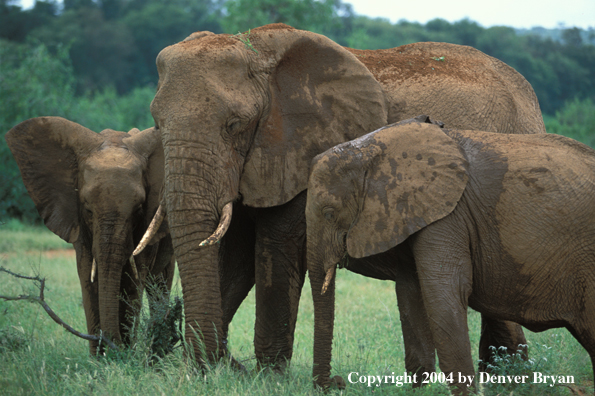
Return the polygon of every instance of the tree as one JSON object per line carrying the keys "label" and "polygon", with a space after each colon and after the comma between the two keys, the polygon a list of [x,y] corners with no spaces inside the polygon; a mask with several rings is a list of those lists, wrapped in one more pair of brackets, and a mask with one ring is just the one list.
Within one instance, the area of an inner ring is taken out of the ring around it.
{"label": "tree", "polygon": [[21,7],[9,4],[12,2],[5,0],[0,1],[0,37],[11,41],[24,42],[28,34],[35,28],[46,25],[56,18],[58,10],[58,5],[56,0],[40,1],[36,1],[34,7],[29,10],[22,10]]}
{"label": "tree", "polygon": [[562,35],[562,39],[567,45],[577,47],[582,46],[583,42],[581,35],[581,29],[575,27],[573,28],[563,30]]}
{"label": "tree", "polygon": [[546,130],[550,133],[554,133],[564,135],[580,141],[594,148],[595,148],[595,115],[595,101],[590,98],[582,100],[576,98],[571,101],[566,102],[564,106],[556,112],[555,117],[546,117]]}
{"label": "tree", "polygon": [[335,3],[339,4],[340,2],[332,0],[229,0],[225,4],[225,15],[222,20],[222,27],[225,32],[234,33],[272,23],[284,23],[299,29],[308,30],[321,33],[329,29],[337,20]]}
{"label": "tree", "polygon": [[101,10],[97,8],[80,7],[65,10],[59,18],[55,19],[52,23],[35,30],[31,35],[51,48],[62,45],[68,46],[73,68],[78,82],[77,91],[81,93],[91,90],[95,90],[112,85],[116,87],[121,94],[128,91],[134,86],[135,72],[132,66],[133,60],[138,54],[131,31],[123,22],[116,20],[106,21]]}
{"label": "tree", "polygon": [[171,3],[151,2],[142,8],[129,10],[121,21],[131,32],[137,54],[133,62],[129,67],[135,70],[135,85],[144,85],[148,83],[156,84],[158,79],[157,71],[155,65],[155,60],[159,52],[164,48],[180,41],[195,31],[206,30],[216,33],[221,32],[221,27],[213,15],[210,2],[196,2],[190,7],[183,7],[182,3],[175,7]]}
{"label": "tree", "polygon": [[[65,115],[68,111],[73,94],[75,81],[72,75],[72,69],[66,48],[59,48],[57,56],[52,56],[44,45],[32,46],[0,42],[0,58],[3,64],[0,70],[0,98],[3,108],[0,114],[0,130],[2,135],[1,139],[4,143],[4,134],[18,123],[38,115]],[[34,221],[40,220],[33,203],[29,197],[21,179],[19,170],[6,144],[0,144],[0,213],[0,218],[13,217]]]}

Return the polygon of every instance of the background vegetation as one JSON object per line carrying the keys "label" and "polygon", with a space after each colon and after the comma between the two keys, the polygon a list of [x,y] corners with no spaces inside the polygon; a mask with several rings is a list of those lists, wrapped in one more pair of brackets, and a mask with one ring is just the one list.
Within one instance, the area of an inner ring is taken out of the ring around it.
{"label": "background vegetation", "polygon": [[[99,132],[106,128],[126,131],[134,127],[143,129],[153,125],[149,109],[157,80],[155,59],[160,50],[183,39],[194,31],[204,30],[232,34],[269,23],[283,22],[298,28],[319,32],[346,46],[365,49],[389,48],[420,41],[442,41],[473,46],[509,64],[526,77],[533,86],[539,99],[548,131],[567,135],[591,145],[595,144],[595,31],[573,28],[517,30],[503,26],[485,28],[468,19],[450,23],[442,19],[435,19],[423,25],[402,20],[394,24],[385,19],[375,19],[355,14],[350,4],[341,0],[138,0],[54,0],[36,1],[33,9],[23,10],[15,0],[0,0],[0,136],[21,121],[38,116],[62,116]],[[21,181],[18,170],[4,141],[0,138],[0,219],[17,218],[30,223],[40,221]]]}

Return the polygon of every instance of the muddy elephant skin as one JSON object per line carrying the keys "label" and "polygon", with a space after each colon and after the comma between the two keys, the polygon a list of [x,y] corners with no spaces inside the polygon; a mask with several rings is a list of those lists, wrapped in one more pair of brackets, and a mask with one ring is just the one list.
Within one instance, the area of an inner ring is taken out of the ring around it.
{"label": "muddy elephant skin", "polygon": [[305,277],[305,193],[311,159],[332,146],[358,137],[394,121],[426,113],[454,128],[474,128],[505,133],[545,133],[537,99],[528,82],[509,66],[472,48],[442,43],[418,43],[390,50],[362,51],[344,48],[323,36],[275,23],[236,35],[196,32],[183,41],[162,50],[157,59],[160,83],[150,109],[162,137],[165,156],[165,204],[174,249],[180,272],[185,305],[186,339],[194,345],[195,355],[204,360],[216,360],[224,355],[228,325],[240,304],[255,284],[256,291],[255,351],[259,364],[282,369],[292,356],[293,338],[300,294]]}
{"label": "muddy elephant skin", "polygon": [[[167,292],[171,287],[174,267],[173,250],[166,223],[162,226],[151,247],[136,258],[137,277],[129,261],[132,252],[147,228],[159,205],[159,195],[163,182],[163,151],[159,132],[152,128],[142,131],[134,129],[127,133],[107,129],[98,134],[78,124],[59,117],[39,117],[22,122],[6,134],[7,143],[20,169],[24,184],[45,224],[51,231],[74,246],[88,333],[98,335],[100,330],[115,342],[128,342],[125,330],[131,327],[133,314],[137,312],[147,276],[151,275],[160,281],[162,291]],[[90,341],[90,353],[95,354],[98,348],[97,342]]]}
{"label": "muddy elephant skin", "polygon": [[306,209],[308,266],[315,308],[314,374],[322,387],[329,385],[334,309],[334,277],[336,264],[348,256],[371,271],[389,273],[401,266],[418,274],[417,309],[427,311],[426,324],[413,320],[411,324],[427,326],[436,346],[440,369],[446,374],[454,373],[453,392],[466,395],[470,388],[456,383],[459,375],[474,376],[467,324],[467,306],[477,310],[490,320],[516,322],[535,332],[557,327],[566,327],[588,352],[593,361],[595,356],[595,245],[590,238],[595,232],[595,150],[568,138],[553,134],[510,135],[473,131],[440,129],[437,125],[412,121],[386,127],[350,142],[338,145],[315,158],[309,183]]}

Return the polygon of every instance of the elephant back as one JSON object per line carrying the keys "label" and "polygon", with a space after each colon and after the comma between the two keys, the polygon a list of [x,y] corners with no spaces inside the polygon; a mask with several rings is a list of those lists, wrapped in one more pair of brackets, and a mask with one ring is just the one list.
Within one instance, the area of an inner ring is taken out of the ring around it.
{"label": "elephant back", "polygon": [[537,97],[529,82],[518,72],[503,62],[472,47],[438,42],[423,42],[410,44],[390,49],[374,50],[347,49],[352,53],[364,64],[384,87],[389,99],[389,123],[395,122],[414,117],[420,114],[428,114],[434,119],[444,122],[448,128],[481,130],[491,132],[522,134],[546,133]]}

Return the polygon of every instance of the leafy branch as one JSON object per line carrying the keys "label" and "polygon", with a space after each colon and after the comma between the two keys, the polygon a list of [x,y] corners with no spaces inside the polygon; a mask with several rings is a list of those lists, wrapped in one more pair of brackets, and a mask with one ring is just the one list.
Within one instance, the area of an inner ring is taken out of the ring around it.
{"label": "leafy branch", "polygon": [[15,277],[22,279],[30,280],[34,282],[40,291],[39,296],[30,295],[8,296],[0,295],[0,299],[7,301],[14,301],[23,300],[40,304],[49,316],[58,324],[66,329],[67,331],[76,336],[91,341],[100,341],[106,343],[111,349],[118,350],[120,349],[102,333],[99,336],[82,333],[76,330],[62,320],[49,306],[45,301],[44,291],[45,287],[45,278],[40,278],[39,276],[31,277],[18,274],[10,271],[0,266],[0,272],[4,272]]}
{"label": "leafy branch", "polygon": [[239,39],[245,46],[248,49],[253,51],[257,54],[259,54],[259,52],[254,48],[252,43],[250,41],[250,33],[251,35],[250,28],[247,33],[243,33],[239,32],[236,34],[229,37],[235,37]]}

